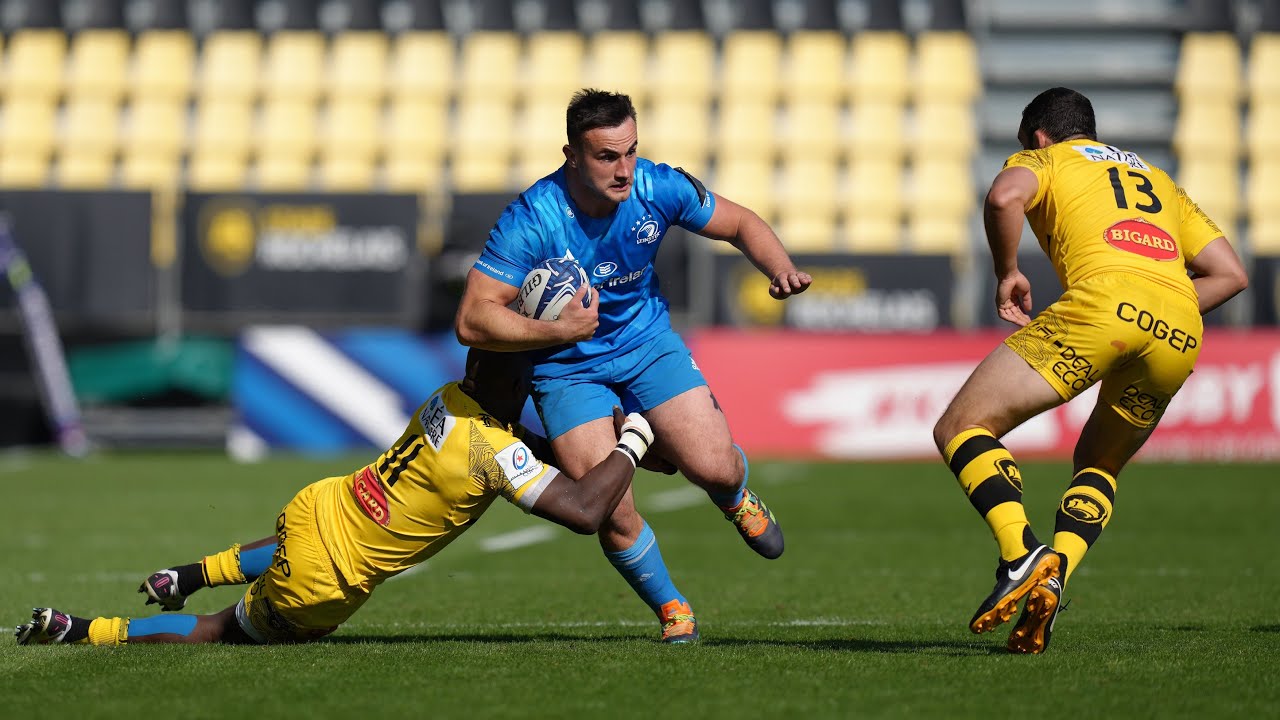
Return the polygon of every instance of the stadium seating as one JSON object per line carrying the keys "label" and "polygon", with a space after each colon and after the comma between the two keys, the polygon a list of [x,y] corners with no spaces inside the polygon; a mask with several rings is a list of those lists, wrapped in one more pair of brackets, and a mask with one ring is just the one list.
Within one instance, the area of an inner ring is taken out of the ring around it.
{"label": "stadium seating", "polygon": [[846,80],[848,46],[843,35],[835,31],[797,31],[788,38],[782,85],[782,93],[787,102],[815,102],[824,101],[838,104],[846,98],[848,91]]}
{"label": "stadium seating", "polygon": [[66,74],[66,89],[69,95],[81,98],[93,97],[116,102],[124,93],[130,54],[130,38],[123,30],[93,29],[79,32],[72,39]]}
{"label": "stadium seating", "polygon": [[57,112],[52,98],[38,94],[33,97],[15,97],[11,95],[4,106],[2,127],[0,131],[0,186],[29,188],[43,186],[48,176],[48,166],[55,142],[54,129]]}
{"label": "stadium seating", "polygon": [[647,36],[640,32],[620,30],[606,30],[594,34],[588,42],[584,64],[584,85],[628,94],[638,107],[648,99],[647,69],[649,54],[649,42]]}
{"label": "stadium seating", "polygon": [[731,33],[724,39],[721,54],[722,71],[719,89],[722,102],[749,100],[768,103],[774,102],[779,94],[781,72],[782,42],[778,34],[772,31],[746,30]]}
{"label": "stadium seating", "polygon": [[393,98],[410,98],[440,102],[447,100],[452,92],[455,73],[455,48],[452,40],[447,33],[440,31],[413,31],[404,33],[395,39],[392,47],[389,71],[389,92]]}
{"label": "stadium seating", "polygon": [[1271,100],[1280,101],[1280,33],[1264,32],[1254,36],[1250,45],[1248,67],[1248,92],[1252,101]]}
{"label": "stadium seating", "polygon": [[[468,34],[462,39],[460,77],[458,90],[461,102],[466,103],[483,99],[490,102],[512,103],[516,97],[517,89],[522,76],[520,69],[522,48],[519,36],[513,32],[479,31]],[[415,72],[423,72],[420,66]]]}
{"label": "stadium seating", "polygon": [[585,44],[581,34],[564,31],[548,31],[533,34],[528,40],[523,79],[521,90],[526,101],[547,100],[558,100],[562,106],[568,103],[569,99],[582,85],[582,73]]}
{"label": "stadium seating", "polygon": [[773,163],[778,135],[777,124],[777,110],[772,102],[747,98],[720,102],[718,130],[714,133],[715,151],[717,162],[740,160]]}
{"label": "stadium seating", "polygon": [[1270,256],[1280,256],[1280,196],[1275,189],[1280,186],[1280,155],[1271,155],[1266,159],[1251,163],[1246,183],[1246,202],[1250,225],[1249,239],[1252,251],[1256,254]]}
{"label": "stadium seating", "polygon": [[1176,92],[1184,101],[1192,99],[1197,103],[1205,101],[1238,101],[1241,95],[1242,85],[1241,49],[1233,32],[1192,32],[1186,34],[1183,39],[1174,83]]}
{"label": "stadium seating", "polygon": [[1177,180],[1190,196],[1229,236],[1234,235],[1234,228],[1240,209],[1240,170],[1238,161],[1235,157],[1185,156],[1180,159]]}
{"label": "stadium seating", "polygon": [[[337,99],[355,99],[373,101],[381,101],[386,90],[388,79],[388,39],[384,33],[369,31],[356,31],[337,34],[333,39],[327,63],[327,74],[322,90],[327,96]],[[419,69],[418,75],[431,74]]]}
{"label": "stadium seating", "polygon": [[653,42],[648,92],[655,102],[680,102],[705,103],[711,98],[717,64],[713,39],[704,32],[689,30],[663,32],[657,35]]}
{"label": "stadium seating", "polygon": [[129,89],[135,96],[151,98],[168,98],[185,100],[191,91],[195,65],[195,50],[193,38],[187,32],[175,30],[157,30],[140,33],[135,45],[133,66]]}
{"label": "stadium seating", "polygon": [[18,31],[9,38],[3,85],[6,98],[42,98],[49,100],[60,98],[64,89],[62,73],[66,54],[66,37],[60,30],[34,29]]}
{"label": "stadium seating", "polygon": [[262,47],[262,37],[254,31],[217,31],[204,40],[201,55],[198,91],[202,96],[224,100],[250,101],[256,98],[259,88]]}

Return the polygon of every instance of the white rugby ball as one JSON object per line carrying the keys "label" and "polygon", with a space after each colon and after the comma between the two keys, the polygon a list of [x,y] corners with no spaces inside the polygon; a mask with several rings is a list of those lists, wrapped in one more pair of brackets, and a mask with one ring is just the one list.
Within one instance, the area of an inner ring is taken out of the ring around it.
{"label": "white rugby ball", "polygon": [[556,320],[581,286],[587,285],[588,289],[582,301],[585,308],[591,305],[593,293],[586,271],[575,261],[562,258],[548,259],[536,267],[525,277],[517,298],[517,311],[529,318],[552,321]]}

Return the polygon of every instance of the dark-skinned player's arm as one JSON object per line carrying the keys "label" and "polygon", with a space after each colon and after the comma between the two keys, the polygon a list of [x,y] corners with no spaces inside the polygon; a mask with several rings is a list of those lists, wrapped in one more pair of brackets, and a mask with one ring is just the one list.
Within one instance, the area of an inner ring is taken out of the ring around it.
{"label": "dark-skinned player's arm", "polygon": [[[645,418],[633,412],[622,421],[618,444],[603,461],[576,480],[562,473],[557,474],[541,493],[531,510],[533,514],[564,526],[580,534],[595,534],[603,523],[612,513],[630,485],[634,472],[653,440],[653,433]],[[622,412],[615,410],[615,423]]]}
{"label": "dark-skinned player's arm", "polygon": [[[516,433],[517,437],[529,447],[534,456],[552,465],[559,466],[551,442],[527,428],[521,425]],[[642,469],[669,475],[675,474],[678,470],[660,451],[652,442],[647,452],[641,460],[638,466]],[[615,434],[620,435],[626,419],[620,408],[614,407]]]}
{"label": "dark-skinned player's arm", "polygon": [[525,317],[507,307],[518,297],[518,288],[487,275],[473,268],[469,271],[464,291],[455,320],[455,331],[459,342],[465,346],[494,351],[509,352],[538,349],[582,341],[591,338],[599,324],[597,302],[592,302],[589,307],[582,307],[583,296],[588,290],[586,284],[580,288],[554,323]]}
{"label": "dark-skinned player's arm", "polygon": [[995,303],[999,317],[1018,326],[1029,324],[1032,303],[1030,283],[1018,268],[1017,251],[1022,232],[1026,208],[1037,194],[1039,182],[1034,172],[1024,167],[1009,167],[1000,172],[993,182],[984,202],[984,225],[991,252],[997,284]]}
{"label": "dark-skinned player's arm", "polygon": [[747,258],[766,276],[770,278],[770,295],[778,300],[806,291],[813,280],[808,274],[798,270],[777,236],[767,223],[754,212],[715,193],[715,207],[711,218],[698,233],[705,237],[730,243]]}

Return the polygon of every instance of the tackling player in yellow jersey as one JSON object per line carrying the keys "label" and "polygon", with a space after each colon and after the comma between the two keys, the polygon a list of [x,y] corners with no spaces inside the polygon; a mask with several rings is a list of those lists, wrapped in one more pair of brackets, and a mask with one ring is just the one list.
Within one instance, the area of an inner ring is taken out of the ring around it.
{"label": "tackling player in yellow jersey", "polygon": [[614,412],[620,438],[613,452],[576,481],[537,457],[550,446],[517,423],[529,392],[529,365],[521,354],[470,351],[464,380],[443,386],[416,411],[400,440],[373,463],[345,476],[325,479],[303,488],[276,517],[274,537],[209,556],[201,562],[152,574],[139,589],[165,610],[181,609],[187,596],[204,586],[253,583],[239,603],[213,615],[169,615],[137,619],[76,617],[50,608],[36,608],[31,621],[15,629],[19,644],[65,642],[112,645],[125,643],[296,642],[327,636],[362,606],[379,583],[432,557],[472,525],[497,497],[580,533],[595,534],[629,488],[636,465],[642,461],[653,437],[647,422],[637,413],[625,418]]}
{"label": "tackling player in yellow jersey", "polygon": [[[1098,142],[1092,105],[1082,93],[1055,87],[1038,95],[1024,110],[1017,138],[1025,150],[1010,157],[987,195],[983,216],[997,276],[996,307],[1000,317],[1021,327],[977,366],[934,428],[934,441],[973,505],[986,520],[1001,549],[995,588],[969,622],[972,632],[983,633],[1012,618],[1022,597],[1029,598],[1008,642],[1010,652],[1039,653],[1047,647],[1066,581],[1111,518],[1118,474],[1154,430],[1168,403],[1191,373],[1202,344],[1202,316],[1247,287],[1246,271],[1223,233],[1165,173],[1131,152]],[[1070,400],[1100,381],[1099,400],[1081,433],[1074,452],[1074,475],[1058,509],[1052,548],[1040,543],[1030,529],[1022,503],[1022,477],[1012,456],[997,439],[1030,418]],[[1024,214],[1067,291],[1032,320],[1031,288],[1016,261]]]}

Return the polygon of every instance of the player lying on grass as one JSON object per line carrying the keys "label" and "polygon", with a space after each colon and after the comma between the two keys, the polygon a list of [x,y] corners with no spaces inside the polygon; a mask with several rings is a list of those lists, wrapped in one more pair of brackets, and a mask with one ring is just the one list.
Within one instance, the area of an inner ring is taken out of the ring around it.
{"label": "player lying on grass", "polygon": [[645,418],[616,412],[617,445],[602,461],[576,480],[538,459],[529,447],[547,447],[546,441],[526,431],[517,421],[528,395],[529,365],[521,354],[470,351],[464,380],[443,386],[417,410],[399,441],[373,463],[347,476],[324,479],[301,490],[275,518],[275,537],[231,548],[193,564],[153,573],[139,590],[166,610],[181,609],[188,595],[205,586],[253,583],[239,603],[213,615],[167,615],[144,618],[79,618],[51,608],[36,608],[31,621],[16,628],[17,643],[80,643],[100,645],[131,643],[273,643],[311,640],[329,634],[361,607],[379,583],[428,559],[469,528],[498,496],[536,515],[584,534],[593,534],[618,505],[653,438]]}
{"label": "player lying on grass", "polygon": [[[1006,645],[1013,652],[1040,653],[1048,646],[1066,582],[1111,519],[1119,472],[1151,435],[1169,403],[1192,372],[1202,343],[1202,316],[1247,287],[1246,271],[1224,234],[1166,174],[1133,153],[1098,142],[1092,105],[1080,92],[1055,87],[1037,96],[1024,110],[1017,138],[1025,150],[1010,157],[990,188],[983,215],[998,282],[995,303],[1000,317],[1021,327],[977,366],[934,428],[934,440],[973,505],[986,520],[1001,550],[995,588],[970,621],[972,632],[983,633],[1010,619],[1023,596],[1029,599]],[[1074,398],[1101,381],[1097,404],[1081,432],[1074,454],[1074,475],[1057,512],[1052,549],[1040,542],[1031,530],[1022,503],[1022,479],[1014,458],[997,439],[1029,419]],[[1032,320],[1030,285],[1018,268],[1017,250],[1025,215],[1067,292]]]}

